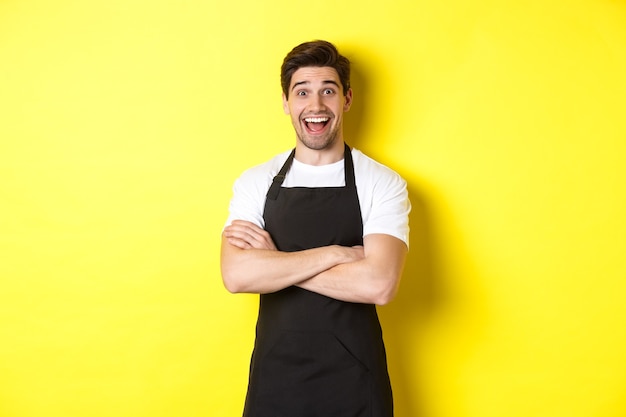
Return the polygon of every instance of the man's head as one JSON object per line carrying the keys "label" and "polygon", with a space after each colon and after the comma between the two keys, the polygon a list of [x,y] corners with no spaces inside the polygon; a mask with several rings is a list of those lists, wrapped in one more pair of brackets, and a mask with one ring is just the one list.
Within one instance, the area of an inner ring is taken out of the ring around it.
{"label": "man's head", "polygon": [[283,63],[281,74],[283,93],[283,107],[286,114],[290,116],[298,140],[296,144],[296,156],[302,163],[311,150],[317,159],[320,150],[324,155],[331,155],[330,160],[343,155],[343,114],[350,109],[352,101],[352,90],[349,84],[350,63],[347,58],[341,56],[333,45],[325,41],[314,41],[299,45],[288,54]]}
{"label": "man's head", "polygon": [[286,98],[289,98],[289,90],[293,73],[300,68],[305,67],[330,67],[335,69],[340,79],[344,95],[347,94],[350,88],[350,61],[339,53],[334,45],[329,42],[321,40],[317,40],[300,44],[290,51],[284,59],[281,69],[281,82],[282,90]]}

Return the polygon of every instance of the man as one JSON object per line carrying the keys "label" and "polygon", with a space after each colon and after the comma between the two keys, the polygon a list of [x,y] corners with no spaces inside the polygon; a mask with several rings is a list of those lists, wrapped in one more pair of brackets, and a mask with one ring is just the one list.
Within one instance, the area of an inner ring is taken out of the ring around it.
{"label": "man", "polygon": [[393,171],[345,144],[343,136],[343,116],[350,108],[353,96],[350,86],[350,62],[327,41],[313,41],[296,46],[285,58],[281,70],[284,112],[290,116],[297,137],[295,148],[243,173],[235,183],[229,218],[222,237],[221,263],[224,285],[233,293],[260,293],[260,307],[244,417],[388,417],[393,415],[393,404],[382,334],[375,306],[388,303],[396,293],[407,253],[409,200],[405,181]]}

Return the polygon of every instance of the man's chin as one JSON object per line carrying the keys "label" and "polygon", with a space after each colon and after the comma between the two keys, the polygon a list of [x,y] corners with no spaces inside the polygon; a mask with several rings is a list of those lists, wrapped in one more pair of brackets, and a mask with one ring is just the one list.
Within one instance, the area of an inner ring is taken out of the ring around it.
{"label": "man's chin", "polygon": [[299,138],[300,142],[308,148],[314,150],[322,150],[330,148],[336,142],[336,137],[330,138],[326,135],[318,137],[307,135],[303,137],[301,135]]}

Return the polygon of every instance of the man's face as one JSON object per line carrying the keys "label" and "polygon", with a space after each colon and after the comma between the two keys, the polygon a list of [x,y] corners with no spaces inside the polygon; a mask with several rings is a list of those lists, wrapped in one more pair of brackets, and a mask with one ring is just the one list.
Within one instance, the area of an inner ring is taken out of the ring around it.
{"label": "man's face", "polygon": [[283,105],[285,113],[291,116],[292,123],[299,141],[309,149],[318,150],[330,148],[339,141],[343,142],[342,129],[343,113],[349,110],[352,100],[352,92],[350,88],[345,96],[339,77],[335,69],[331,67],[301,67],[293,73],[289,89],[289,99],[283,93]]}

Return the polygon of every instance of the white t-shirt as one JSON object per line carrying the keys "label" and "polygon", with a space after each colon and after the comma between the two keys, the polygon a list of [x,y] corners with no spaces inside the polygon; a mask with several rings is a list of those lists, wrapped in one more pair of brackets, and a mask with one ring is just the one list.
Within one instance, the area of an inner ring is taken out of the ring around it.
{"label": "white t-shirt", "polygon": [[[408,217],[411,207],[408,197],[406,181],[391,169],[375,161],[356,149],[352,149],[352,154],[357,192],[363,221],[363,236],[379,233],[393,236],[403,241],[408,245],[409,230]],[[267,193],[274,177],[287,159],[291,151],[286,151],[276,156],[267,162],[246,170],[235,182],[233,188],[233,196],[230,203],[227,225],[236,219],[249,221],[264,229],[263,214]],[[286,175],[282,187],[330,187],[345,186],[344,160],[328,165],[314,166],[301,163],[294,158],[292,165]]]}

